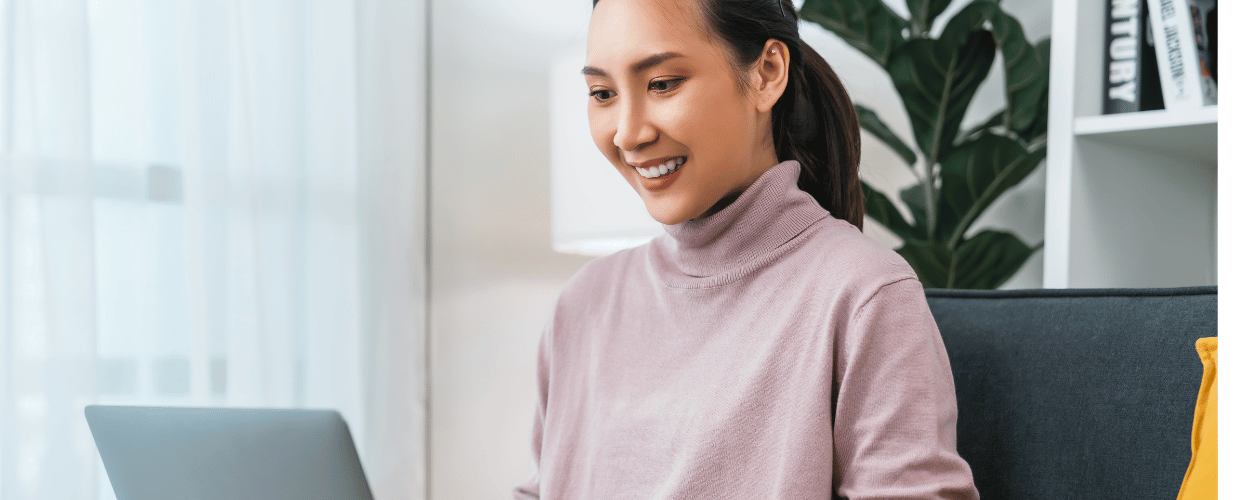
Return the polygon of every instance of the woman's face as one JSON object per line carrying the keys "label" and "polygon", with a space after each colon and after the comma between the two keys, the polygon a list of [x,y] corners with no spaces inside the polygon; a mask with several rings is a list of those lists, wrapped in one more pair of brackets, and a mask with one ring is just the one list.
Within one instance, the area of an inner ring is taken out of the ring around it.
{"label": "woman's face", "polygon": [[[590,93],[588,110],[589,124],[595,144],[640,195],[652,217],[663,224],[675,224],[714,213],[777,162],[771,136],[770,111],[786,83],[786,47],[779,41],[768,41],[762,60],[775,64],[759,64],[757,69],[746,73],[754,90],[744,90],[739,84],[725,45],[707,35],[697,1],[637,0],[602,0],[595,6],[589,29],[586,63],[583,73]],[[777,81],[765,81],[773,74]]]}

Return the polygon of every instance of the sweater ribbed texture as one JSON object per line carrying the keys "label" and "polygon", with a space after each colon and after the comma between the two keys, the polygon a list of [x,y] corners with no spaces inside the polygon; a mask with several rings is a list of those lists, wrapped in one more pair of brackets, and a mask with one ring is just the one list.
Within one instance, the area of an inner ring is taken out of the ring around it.
{"label": "sweater ribbed texture", "polygon": [[774,165],[723,210],[704,219],[665,226],[666,233],[648,244],[591,261],[566,284],[540,340],[537,373],[539,400],[533,428],[533,450],[538,472],[513,490],[516,499],[831,499],[977,499],[969,466],[956,454],[956,410],[954,386],[946,352],[916,276],[899,255],[874,243],[851,225],[832,216],[796,185],[800,167],[794,160]]}

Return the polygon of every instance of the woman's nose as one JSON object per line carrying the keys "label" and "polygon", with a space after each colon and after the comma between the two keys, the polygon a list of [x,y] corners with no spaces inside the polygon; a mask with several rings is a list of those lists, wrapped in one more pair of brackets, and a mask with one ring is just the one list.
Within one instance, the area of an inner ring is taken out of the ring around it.
{"label": "woman's nose", "polygon": [[626,151],[635,151],[650,143],[654,142],[658,137],[658,132],[646,117],[640,103],[626,103],[619,119],[615,136],[613,142],[619,148]]}

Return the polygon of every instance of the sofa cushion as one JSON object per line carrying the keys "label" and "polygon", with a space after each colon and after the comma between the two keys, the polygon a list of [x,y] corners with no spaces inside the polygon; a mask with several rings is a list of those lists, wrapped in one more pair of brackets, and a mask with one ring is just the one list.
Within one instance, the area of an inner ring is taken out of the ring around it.
{"label": "sofa cushion", "polygon": [[989,500],[1064,498],[1119,499],[1176,497],[1191,456],[1190,442],[1196,397],[1201,381],[1201,366],[1193,346],[1197,338],[1217,336],[1217,286],[1167,289],[1064,289],[993,291],[927,290],[927,297],[950,358],[956,388],[958,409],[958,451],[970,463],[981,498]]}
{"label": "sofa cushion", "polygon": [[1203,366],[1203,373],[1195,409],[1191,440],[1192,456],[1180,490],[1178,500],[1214,500],[1218,498],[1218,437],[1217,350],[1217,337],[1206,337],[1197,340],[1195,346]]}

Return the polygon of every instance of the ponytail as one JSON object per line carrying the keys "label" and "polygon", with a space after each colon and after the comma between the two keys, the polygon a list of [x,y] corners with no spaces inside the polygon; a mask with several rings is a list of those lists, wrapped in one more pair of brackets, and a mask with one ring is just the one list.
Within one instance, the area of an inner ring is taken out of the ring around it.
{"label": "ponytail", "polygon": [[812,48],[799,38],[789,44],[792,55],[789,71],[789,84],[772,111],[773,133],[777,158],[798,160],[802,168],[797,186],[812,195],[820,205],[835,216],[861,229],[864,218],[864,204],[859,176],[860,142],[859,123],[855,109],[842,83],[827,62]]}

